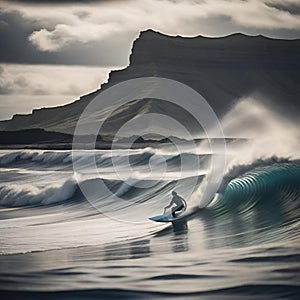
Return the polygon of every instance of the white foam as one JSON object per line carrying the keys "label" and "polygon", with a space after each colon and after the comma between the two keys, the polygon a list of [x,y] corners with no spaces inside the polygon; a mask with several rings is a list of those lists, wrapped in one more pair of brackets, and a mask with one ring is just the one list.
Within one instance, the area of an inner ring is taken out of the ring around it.
{"label": "white foam", "polygon": [[62,184],[54,184],[40,187],[29,184],[8,184],[0,188],[0,205],[5,206],[11,207],[31,205],[36,204],[40,204],[44,205],[61,202],[66,200],[72,197],[76,190],[77,186],[76,180],[72,177],[63,182]]}

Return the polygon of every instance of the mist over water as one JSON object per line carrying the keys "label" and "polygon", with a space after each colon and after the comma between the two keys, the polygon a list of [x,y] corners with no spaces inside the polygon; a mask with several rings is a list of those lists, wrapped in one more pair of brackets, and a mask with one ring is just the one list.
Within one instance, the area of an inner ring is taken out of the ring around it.
{"label": "mist over water", "polygon": [[222,126],[226,137],[237,137],[250,139],[245,145],[245,148],[241,147],[239,149],[240,154],[237,160],[242,161],[242,157],[250,162],[258,158],[267,158],[276,155],[276,156],[289,157],[295,159],[299,159],[299,148],[300,144],[299,127],[299,121],[292,118],[288,119],[285,114],[283,115],[262,104],[259,98],[256,100],[254,97],[241,99],[235,106],[222,120]]}

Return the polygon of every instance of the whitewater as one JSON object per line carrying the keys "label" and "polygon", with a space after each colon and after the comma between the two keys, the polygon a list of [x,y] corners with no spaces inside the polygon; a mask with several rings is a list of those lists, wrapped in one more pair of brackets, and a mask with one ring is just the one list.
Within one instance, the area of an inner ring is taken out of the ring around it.
{"label": "whitewater", "polygon": [[[207,140],[199,140],[195,147],[182,147],[180,151],[171,144],[143,148],[85,151],[79,156],[70,150],[0,150],[0,267],[1,296],[4,300],[12,291],[17,299],[39,299],[46,296],[62,299],[114,299],[122,296],[131,299],[179,298],[186,299],[239,299],[243,296],[247,299],[297,299],[299,294],[300,246],[300,168],[297,125],[272,114],[264,107],[247,100],[238,103],[222,121],[225,135],[231,139],[226,140],[226,165],[222,181],[213,199],[203,199],[202,195],[210,170],[212,157],[220,153],[212,153]],[[169,224],[161,224],[150,221],[149,217],[160,214],[171,199],[171,191],[175,190],[189,202],[186,221],[176,228]],[[246,120],[257,117],[261,120],[263,115],[263,121],[259,125],[259,130],[246,127]],[[79,175],[73,168],[74,158],[88,171]],[[82,187],[89,191],[91,196],[88,200],[82,191]],[[97,173],[92,168],[91,157],[95,158]],[[99,182],[105,185],[106,189],[99,189]],[[118,196],[112,199],[111,194]]]}

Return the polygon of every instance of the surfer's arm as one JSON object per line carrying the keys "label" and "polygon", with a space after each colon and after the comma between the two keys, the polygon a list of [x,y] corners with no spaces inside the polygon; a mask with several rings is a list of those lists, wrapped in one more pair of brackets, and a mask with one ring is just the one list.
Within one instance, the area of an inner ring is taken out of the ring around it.
{"label": "surfer's arm", "polygon": [[170,203],[170,204],[163,208],[166,209],[170,208],[173,204],[174,203],[173,198]]}

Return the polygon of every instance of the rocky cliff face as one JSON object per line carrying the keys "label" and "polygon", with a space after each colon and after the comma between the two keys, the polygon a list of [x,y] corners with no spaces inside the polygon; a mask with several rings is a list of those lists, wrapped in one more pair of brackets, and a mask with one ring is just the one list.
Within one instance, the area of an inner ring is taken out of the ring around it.
{"label": "rocky cliff face", "polygon": [[[125,69],[111,72],[108,83],[102,85],[101,89],[89,94],[70,104],[64,106],[34,110],[32,114],[14,116],[12,120],[0,122],[0,130],[17,130],[29,128],[42,128],[46,130],[68,133],[73,133],[77,121],[81,113],[88,103],[103,90],[125,80],[139,77],[150,76],[164,77],[176,80],[188,85],[196,90],[204,96],[220,118],[241,98],[254,94],[273,108],[292,118],[297,118],[299,114],[300,87],[299,83],[300,73],[300,40],[275,40],[260,36],[251,37],[240,34],[235,34],[227,37],[215,38],[196,37],[192,38],[172,37],[149,30],[141,33],[138,39],[134,42],[130,59],[130,65]],[[149,112],[158,112],[159,102],[152,99],[140,99],[130,106],[126,107],[115,114],[112,127],[117,128],[120,124],[116,124],[117,120],[124,122],[140,111],[146,105]],[[108,122],[106,128],[108,134],[112,133]],[[183,114],[183,120],[187,117]]]}

